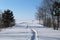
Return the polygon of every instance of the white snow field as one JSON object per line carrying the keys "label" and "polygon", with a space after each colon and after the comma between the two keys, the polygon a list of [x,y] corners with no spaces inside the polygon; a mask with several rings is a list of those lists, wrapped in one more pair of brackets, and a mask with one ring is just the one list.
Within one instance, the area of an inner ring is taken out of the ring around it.
{"label": "white snow field", "polygon": [[60,30],[54,30],[51,28],[47,28],[41,25],[35,24],[26,25],[28,24],[19,24],[17,25],[13,26],[15,27],[3,29],[2,30],[0,33],[0,40],[60,40]]}

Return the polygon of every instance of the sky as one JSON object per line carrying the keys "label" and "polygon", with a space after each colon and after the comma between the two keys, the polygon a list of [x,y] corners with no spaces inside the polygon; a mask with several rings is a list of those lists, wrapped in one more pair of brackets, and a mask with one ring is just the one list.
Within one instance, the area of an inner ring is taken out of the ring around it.
{"label": "sky", "polygon": [[41,5],[43,4],[41,4],[42,0],[0,0],[0,11],[6,10],[9,9],[13,11],[14,17],[16,21],[16,23],[23,22],[28,22],[26,21],[31,22],[33,20],[35,20],[35,16],[37,9],[38,6]]}

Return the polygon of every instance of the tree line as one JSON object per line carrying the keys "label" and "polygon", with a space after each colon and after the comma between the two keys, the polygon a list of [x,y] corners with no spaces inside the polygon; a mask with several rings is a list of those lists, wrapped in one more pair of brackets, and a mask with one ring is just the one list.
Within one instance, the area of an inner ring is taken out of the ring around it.
{"label": "tree line", "polygon": [[42,5],[38,7],[38,9],[36,13],[36,19],[39,20],[39,24],[41,20],[43,21],[43,25],[48,27],[52,27],[54,30],[58,30],[60,21],[60,0],[43,0],[42,4],[41,2]]}
{"label": "tree line", "polygon": [[6,10],[4,10],[0,15],[1,16],[0,20],[1,24],[0,22],[0,28],[4,28],[11,27],[15,25],[15,21],[13,13],[14,12],[8,9]]}

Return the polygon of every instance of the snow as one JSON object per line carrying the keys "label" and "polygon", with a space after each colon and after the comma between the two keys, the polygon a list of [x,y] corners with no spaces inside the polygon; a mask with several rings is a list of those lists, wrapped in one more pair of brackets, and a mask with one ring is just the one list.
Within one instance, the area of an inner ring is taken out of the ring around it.
{"label": "snow", "polygon": [[[0,33],[0,39],[2,40],[26,40],[31,38],[32,34],[32,33],[31,29],[24,29],[20,28],[22,29],[18,28],[6,28],[8,29],[3,29]],[[5,39],[3,39],[3,38],[4,38]]]}
{"label": "snow", "polygon": [[28,28],[43,28],[45,26],[41,25],[37,24],[39,23],[24,23],[26,22],[18,24],[17,24],[14,26],[22,28],[27,28],[28,25]]}
{"label": "snow", "polygon": [[32,29],[33,36],[32,34],[31,40],[38,40],[37,35],[37,34],[36,30]]}
{"label": "snow", "polygon": [[60,30],[54,30],[50,28],[42,28],[40,29],[36,29],[38,33],[38,39],[50,40],[60,40]]}
{"label": "snow", "polygon": [[51,28],[47,28],[42,25],[37,24],[33,23],[35,24],[29,23],[28,22],[28,27],[27,29],[27,24],[26,23],[24,24],[16,24],[14,27],[10,28],[2,29],[2,31],[0,33],[0,40],[60,40],[60,30],[54,30]]}

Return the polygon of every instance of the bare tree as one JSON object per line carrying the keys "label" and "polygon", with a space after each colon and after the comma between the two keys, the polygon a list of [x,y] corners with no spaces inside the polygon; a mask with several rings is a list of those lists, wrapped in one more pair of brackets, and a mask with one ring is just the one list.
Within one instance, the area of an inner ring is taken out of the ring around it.
{"label": "bare tree", "polygon": [[39,20],[39,25],[41,20],[44,21],[45,17],[45,14],[44,9],[39,7],[38,12],[36,14],[36,19]]}
{"label": "bare tree", "polygon": [[[55,4],[56,1],[58,4],[60,1],[59,0],[43,0],[43,3],[42,3],[43,5],[41,5],[42,6],[42,9],[41,8],[40,6],[37,15],[38,20],[42,18],[42,20],[44,20],[43,24],[44,23],[44,26],[50,26],[51,25],[54,29],[56,29],[55,27],[58,27],[58,26],[54,26],[58,24],[58,22],[55,22],[56,20],[59,20],[59,16],[58,19],[56,18],[56,16],[53,15],[54,13],[53,9],[56,9],[54,8],[54,5],[57,5]],[[48,25],[49,22],[52,22]],[[57,11],[57,10],[54,10]],[[42,15],[42,14],[44,14]],[[43,9],[43,10],[42,10]],[[41,11],[42,11],[42,12]],[[48,21],[47,21],[48,20]]]}

